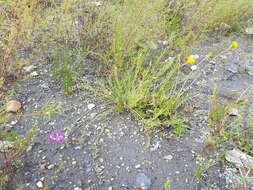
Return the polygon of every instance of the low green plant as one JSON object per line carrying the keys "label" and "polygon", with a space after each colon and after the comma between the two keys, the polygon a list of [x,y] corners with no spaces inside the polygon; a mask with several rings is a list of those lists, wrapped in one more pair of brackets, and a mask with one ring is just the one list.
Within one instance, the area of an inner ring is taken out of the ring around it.
{"label": "low green plant", "polygon": [[52,68],[53,79],[59,79],[61,83],[63,91],[68,95],[72,94],[73,90],[74,81],[77,74],[78,69],[82,68],[84,61],[83,53],[82,49],[73,49],[68,48],[58,52],[57,53],[53,59]]}
{"label": "low green plant", "polygon": [[19,166],[21,162],[22,156],[25,152],[35,137],[37,132],[37,126],[35,125],[32,127],[25,137],[22,137],[18,135],[15,131],[11,131],[11,132],[4,130],[3,125],[1,125],[0,128],[0,144],[2,145],[0,151],[0,158],[1,156],[0,165],[0,187],[2,187],[11,180],[12,176],[16,174],[15,173],[14,170]]}
{"label": "low green plant", "polygon": [[210,98],[210,107],[208,116],[209,120],[209,124],[213,127],[217,128],[215,129],[217,130],[221,129],[226,121],[230,107],[231,106],[228,102],[224,103],[222,103],[218,102],[218,93],[216,84],[213,88],[213,93],[211,97]]}
{"label": "low green plant", "polygon": [[[221,150],[222,153],[229,145],[235,146],[244,152],[250,155],[253,155],[253,151],[252,147],[253,141],[252,142],[253,132],[253,126],[251,121],[252,117],[251,113],[253,108],[251,106],[246,108],[247,101],[242,99],[243,95],[248,91],[250,92],[250,86],[242,94],[238,99],[232,102],[220,103],[218,105],[218,99],[216,91],[211,98],[211,102],[209,114],[209,126],[210,132],[206,142],[206,147],[210,150],[214,151],[215,150]],[[231,115],[231,110],[237,110],[238,115]],[[242,115],[248,113],[246,117]]]}
{"label": "low green plant", "polygon": [[214,164],[214,161],[203,157],[200,157],[197,161],[194,173],[194,177],[197,183],[200,183],[201,178],[204,173],[207,172],[210,167]]}
{"label": "low green plant", "polygon": [[239,168],[240,175],[239,180],[240,184],[244,187],[241,188],[247,189],[252,182],[253,178],[252,173],[252,168],[249,169]]}
{"label": "low green plant", "polygon": [[171,180],[169,178],[164,182],[162,190],[170,190],[171,182]]}
{"label": "low green plant", "polygon": [[47,104],[42,107],[31,115],[35,116],[39,116],[45,119],[49,119],[54,115],[58,113],[61,113],[63,105],[63,103],[61,102],[51,102]]}
{"label": "low green plant", "polygon": [[143,121],[145,125],[150,127],[150,129],[156,126],[176,126],[175,131],[174,132],[178,135],[184,132],[183,122],[176,114],[176,110],[181,107],[186,99],[186,95],[183,86],[179,85],[183,83],[177,77],[180,64],[178,61],[168,60],[162,60],[163,55],[150,58],[148,49],[144,51],[140,51],[136,55],[131,57],[129,63],[125,63],[124,67],[120,72],[118,67],[114,67],[114,70],[110,76],[108,87],[108,92],[107,92],[114,101],[116,110],[120,112],[126,110],[131,112]]}

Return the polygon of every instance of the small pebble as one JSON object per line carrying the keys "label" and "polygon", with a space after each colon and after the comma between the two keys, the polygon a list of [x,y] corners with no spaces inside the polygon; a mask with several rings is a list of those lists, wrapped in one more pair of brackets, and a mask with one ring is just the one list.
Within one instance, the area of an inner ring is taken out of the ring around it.
{"label": "small pebble", "polygon": [[103,2],[101,1],[97,1],[95,2],[96,6],[102,6],[103,4]]}
{"label": "small pebble", "polygon": [[16,125],[18,121],[17,120],[11,121],[10,125],[11,124],[12,125]]}
{"label": "small pebble", "polygon": [[72,165],[76,165],[78,163],[76,161],[72,161]]}
{"label": "small pebble", "polygon": [[163,157],[165,159],[163,160],[169,161],[167,160],[172,160],[173,158],[173,156],[172,155],[168,155]]}
{"label": "small pebble", "polygon": [[193,71],[197,70],[197,65],[192,65],[191,68],[192,72]]}
{"label": "small pebble", "polygon": [[194,59],[199,59],[199,55],[195,54],[193,55]]}
{"label": "small pebble", "polygon": [[87,106],[89,110],[92,110],[95,106],[95,104],[91,104],[93,103],[89,104],[87,105],[89,106]]}
{"label": "small pebble", "polygon": [[23,71],[26,73],[30,73],[34,68],[34,66],[32,65],[27,66],[23,67]]}
{"label": "small pebble", "polygon": [[53,164],[49,164],[51,165],[47,166],[47,169],[50,170],[54,168],[54,165]]}
{"label": "small pebble", "polygon": [[39,188],[43,188],[43,182],[42,181],[38,181],[36,184],[37,187]]}
{"label": "small pebble", "polygon": [[235,108],[233,108],[229,111],[229,115],[232,116],[238,116],[239,114],[239,110]]}
{"label": "small pebble", "polygon": [[40,75],[35,71],[34,70],[31,74],[32,77],[36,77]]}

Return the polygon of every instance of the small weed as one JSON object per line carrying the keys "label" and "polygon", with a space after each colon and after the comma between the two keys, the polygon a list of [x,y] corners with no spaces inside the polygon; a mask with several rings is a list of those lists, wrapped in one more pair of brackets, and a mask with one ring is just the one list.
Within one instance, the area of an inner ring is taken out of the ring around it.
{"label": "small weed", "polygon": [[164,182],[162,190],[170,190],[171,182],[171,180],[169,178]]}
{"label": "small weed", "polygon": [[203,174],[214,164],[214,161],[213,160],[209,160],[205,158],[201,157],[200,156],[197,160],[196,166],[194,174],[194,177],[197,183],[199,183]]}
{"label": "small weed", "polygon": [[[211,150],[223,148],[231,144],[236,145],[240,149],[248,154],[253,155],[253,151],[251,146],[252,142],[253,130],[251,122],[252,115],[251,113],[252,107],[247,107],[245,106],[247,102],[241,99],[243,95],[245,95],[246,91],[250,91],[250,88],[247,88],[236,101],[223,103],[218,104],[217,89],[215,89],[213,94],[211,98],[211,103],[209,113],[209,120],[210,134],[208,138],[206,147],[211,147]],[[247,118],[245,118],[241,115],[231,116],[229,112],[233,109],[239,110],[243,113],[245,112],[249,113]],[[242,127],[246,125],[248,127]]]}
{"label": "small weed", "polygon": [[214,86],[213,91],[213,93],[210,99],[210,106],[209,113],[208,118],[209,116],[209,121],[210,125],[216,128],[216,130],[217,130],[221,129],[226,121],[227,115],[228,117],[228,112],[230,108],[231,105],[228,103],[224,103],[222,104],[218,102],[217,88],[218,87]]}
{"label": "small weed", "polygon": [[63,107],[63,103],[61,102],[52,102],[42,107],[37,111],[32,114],[33,116],[37,116],[37,117],[39,116],[45,119],[49,119],[54,115],[60,113],[61,113],[62,107]]}
{"label": "small weed", "polygon": [[57,54],[54,59],[52,66],[52,70],[53,78],[55,79],[59,79],[61,82],[62,88],[65,93],[69,95],[72,94],[73,90],[73,84],[77,70],[82,66],[83,66],[83,62],[82,51],[81,49],[77,50],[78,49],[73,50],[69,49],[65,49]]}
{"label": "small weed", "polygon": [[181,82],[176,77],[181,64],[168,60],[162,61],[161,56],[153,58],[149,61],[149,51],[141,51],[129,60],[131,61],[123,67],[121,71],[119,71],[117,66],[111,75],[109,82],[109,88],[107,93],[114,101],[116,110],[119,111],[129,110],[131,112],[143,121],[145,125],[151,129],[156,126],[165,126],[176,127],[175,133],[179,135],[184,132],[183,121],[174,115],[177,109],[184,103],[186,96],[184,90],[180,86]]}
{"label": "small weed", "polygon": [[49,190],[49,187],[47,185],[43,187],[42,190]]}
{"label": "small weed", "polygon": [[9,132],[1,129],[0,132],[0,142],[9,142],[11,146],[6,150],[1,149],[0,152],[1,159],[0,166],[0,187],[5,185],[11,179],[14,174],[13,172],[15,167],[18,167],[21,162],[21,157],[24,153],[35,137],[37,132],[37,127],[38,126],[34,125],[33,126],[24,138],[20,136],[14,131]]}
{"label": "small weed", "polygon": [[240,175],[239,179],[240,183],[243,187],[243,188],[247,189],[247,186],[248,188],[251,183],[252,183],[253,179],[252,173],[252,169],[247,169],[245,172],[245,169],[241,168],[239,168]]}

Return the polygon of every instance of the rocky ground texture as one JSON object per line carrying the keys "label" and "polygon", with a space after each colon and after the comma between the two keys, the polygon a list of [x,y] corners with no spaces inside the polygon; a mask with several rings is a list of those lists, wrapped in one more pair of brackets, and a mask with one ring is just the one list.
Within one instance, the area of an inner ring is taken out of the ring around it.
{"label": "rocky ground texture", "polygon": [[[234,99],[252,84],[253,78],[253,40],[246,37],[236,38],[240,45],[238,49],[223,54],[211,62],[198,65],[194,72],[201,73],[199,80],[194,84],[191,90],[190,104],[194,105],[194,111],[186,116],[188,131],[180,138],[163,139],[157,134],[149,136],[143,130],[140,123],[126,113],[122,114],[114,113],[110,103],[87,90],[86,86],[91,77],[84,75],[77,83],[73,95],[65,96],[62,92],[58,83],[51,79],[50,64],[35,65],[29,76],[16,84],[13,97],[22,103],[22,113],[21,117],[14,115],[8,126],[10,130],[14,129],[23,135],[35,124],[40,128],[36,138],[23,159],[24,163],[18,171],[17,175],[8,189],[36,189],[48,186],[50,190],[64,189],[69,190],[122,190],[145,189],[158,190],[162,189],[165,183],[169,181],[171,190],[209,189],[225,190],[233,188],[236,182],[234,178],[236,171],[232,168],[226,168],[219,166],[211,167],[198,185],[194,178],[196,159],[202,152],[206,132],[209,103],[211,92],[212,81],[216,79],[220,97],[224,99]],[[192,52],[198,55],[200,60],[211,50],[222,50],[231,42],[232,38],[224,38],[217,40],[211,40]],[[48,135],[58,128],[70,139],[62,143],[48,142]],[[58,108],[53,115],[47,114],[50,106]]]}

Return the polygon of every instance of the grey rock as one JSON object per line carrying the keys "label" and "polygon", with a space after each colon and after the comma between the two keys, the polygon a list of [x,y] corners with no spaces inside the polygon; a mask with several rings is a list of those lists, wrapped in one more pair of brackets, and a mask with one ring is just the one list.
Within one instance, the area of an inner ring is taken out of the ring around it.
{"label": "grey rock", "polygon": [[231,108],[229,111],[229,115],[232,116],[238,116],[239,114],[239,110],[236,108]]}
{"label": "grey rock", "polygon": [[41,86],[41,88],[45,89],[49,89],[49,87],[47,83],[43,83]]}
{"label": "grey rock", "polygon": [[142,190],[146,190],[150,189],[152,183],[150,178],[143,173],[139,173],[138,175],[137,173],[136,182],[136,187]]}
{"label": "grey rock", "polygon": [[248,75],[253,76],[253,63],[247,63],[246,66],[246,71]]}
{"label": "grey rock", "polygon": [[225,67],[226,70],[234,74],[238,73],[238,68],[239,68],[237,64],[233,63],[228,63],[230,64],[226,64]]}
{"label": "grey rock", "polygon": [[33,68],[34,70],[34,65],[31,65],[23,67],[23,71],[26,73],[28,73],[32,72]]}
{"label": "grey rock", "polygon": [[229,162],[234,164],[238,167],[245,167],[249,169],[253,168],[252,167],[253,161],[253,157],[252,157],[248,155],[236,148],[232,149],[234,150],[227,151],[227,153],[225,155],[225,159]]}
{"label": "grey rock", "polygon": [[240,96],[240,91],[236,89],[234,89],[227,87],[223,86],[225,87],[222,87],[218,88],[218,93],[220,97],[222,97],[235,100],[236,99]]}
{"label": "grey rock", "polygon": [[246,64],[240,64],[238,70],[239,73],[242,74],[246,74],[247,72]]}

